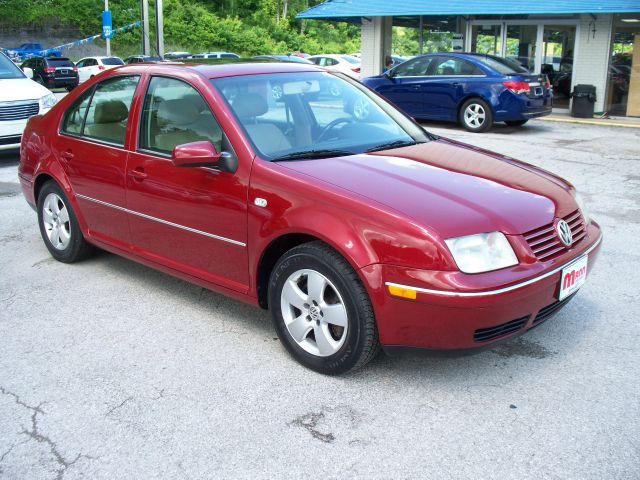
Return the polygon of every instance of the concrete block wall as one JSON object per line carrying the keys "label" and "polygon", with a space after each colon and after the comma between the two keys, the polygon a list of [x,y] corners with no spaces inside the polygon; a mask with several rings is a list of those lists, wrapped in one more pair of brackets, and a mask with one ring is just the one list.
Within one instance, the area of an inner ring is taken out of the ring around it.
{"label": "concrete block wall", "polygon": [[581,15],[575,44],[573,78],[573,84],[590,84],[596,86],[596,95],[595,112],[601,112],[606,109],[606,89],[611,48],[613,16],[609,14],[596,14],[595,19],[590,15]]}

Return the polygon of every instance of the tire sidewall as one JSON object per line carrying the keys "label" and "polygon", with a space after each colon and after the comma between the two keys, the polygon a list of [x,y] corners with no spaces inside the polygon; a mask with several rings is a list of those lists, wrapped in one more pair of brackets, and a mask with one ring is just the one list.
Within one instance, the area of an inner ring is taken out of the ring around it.
{"label": "tire sidewall", "polygon": [[[352,368],[357,362],[365,345],[362,339],[362,328],[361,313],[358,307],[356,300],[358,294],[351,282],[345,277],[343,272],[314,252],[306,251],[284,256],[277,263],[271,275],[269,285],[269,302],[273,323],[280,339],[290,354],[305,366],[322,373],[336,374],[344,372]],[[347,337],[339,351],[327,357],[316,356],[303,350],[291,336],[285,324],[281,309],[281,292],[284,284],[291,274],[302,269],[316,270],[330,280],[338,290],[347,312],[348,320]]]}
{"label": "tire sidewall", "polygon": [[[65,193],[59,185],[52,181],[48,181],[42,188],[38,195],[37,210],[39,229],[45,245],[51,254],[55,259],[64,263],[70,263],[76,260],[82,248],[83,236],[81,231],[74,211]],[[43,209],[45,200],[50,193],[54,193],[61,198],[69,214],[70,230],[71,239],[68,246],[63,250],[56,249],[51,243],[44,228],[43,215]]]}
{"label": "tire sidewall", "polygon": [[[471,132],[477,133],[484,132],[490,129],[493,123],[493,114],[491,109],[489,105],[484,100],[477,98],[473,98],[464,102],[461,107],[459,113],[459,121],[462,126],[467,130]],[[484,109],[485,113],[485,120],[483,124],[479,127],[475,128],[467,124],[465,120],[465,112],[468,107],[473,104],[478,104]]]}

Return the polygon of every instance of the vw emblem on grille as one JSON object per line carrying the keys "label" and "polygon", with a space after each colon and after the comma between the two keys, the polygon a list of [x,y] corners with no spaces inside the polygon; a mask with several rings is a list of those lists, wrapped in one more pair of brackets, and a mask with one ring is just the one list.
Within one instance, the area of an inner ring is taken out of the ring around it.
{"label": "vw emblem on grille", "polygon": [[572,232],[567,222],[563,220],[559,220],[556,226],[556,230],[559,238],[565,246],[570,247],[573,241]]}

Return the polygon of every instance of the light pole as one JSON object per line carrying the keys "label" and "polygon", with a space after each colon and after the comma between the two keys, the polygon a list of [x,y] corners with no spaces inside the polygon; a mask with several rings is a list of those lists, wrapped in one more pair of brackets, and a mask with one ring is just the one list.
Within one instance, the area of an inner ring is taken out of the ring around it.
{"label": "light pole", "polygon": [[[109,56],[111,55],[110,40],[110,39],[108,36],[106,39],[106,55]],[[105,0],[105,11],[107,12],[109,11],[108,0]]]}

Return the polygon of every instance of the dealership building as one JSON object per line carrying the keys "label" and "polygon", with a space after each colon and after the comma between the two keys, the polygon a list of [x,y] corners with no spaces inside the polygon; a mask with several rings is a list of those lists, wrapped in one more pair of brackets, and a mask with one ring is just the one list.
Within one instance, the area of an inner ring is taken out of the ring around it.
{"label": "dealership building", "polygon": [[416,28],[420,54],[427,39],[443,39],[437,46],[438,51],[473,52],[511,58],[534,72],[547,74],[554,86],[557,111],[569,110],[574,86],[580,84],[594,85],[596,90],[595,111],[625,116],[640,116],[640,0],[539,0],[535,2],[514,2],[510,0],[404,0],[400,1],[380,0],[328,0],[299,14],[297,18],[357,23],[361,25],[361,67],[363,76],[376,75],[383,71],[386,57],[392,53],[392,27]]}

